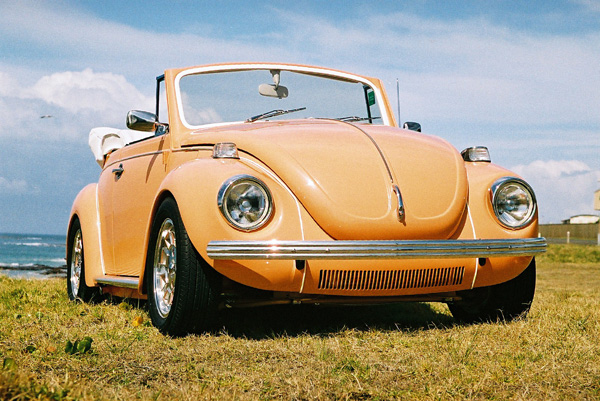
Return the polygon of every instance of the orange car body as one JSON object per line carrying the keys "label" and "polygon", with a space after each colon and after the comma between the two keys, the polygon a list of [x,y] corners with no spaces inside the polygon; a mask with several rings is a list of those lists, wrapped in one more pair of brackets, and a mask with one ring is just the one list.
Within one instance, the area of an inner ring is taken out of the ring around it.
{"label": "orange car body", "polygon": [[[333,301],[372,302],[392,300],[449,300],[459,291],[506,282],[523,272],[535,254],[544,251],[546,241],[538,238],[537,211],[525,226],[511,229],[499,223],[491,201],[494,181],[515,174],[488,161],[465,161],[460,152],[443,139],[398,127],[380,80],[321,68],[278,64],[225,64],[164,71],[164,85],[168,110],[168,132],[123,146],[104,155],[99,183],[86,186],[75,199],[70,220],[79,219],[85,246],[85,284],[117,295],[145,298],[144,276],[153,217],[165,196],[175,199],[190,239],[198,254],[227,281],[261,290],[272,291],[280,302],[322,301],[328,298]],[[383,120],[381,125],[318,118],[274,120],[191,126],[183,119],[179,81],[184,74],[252,69],[291,70],[361,82],[372,87]],[[267,224],[248,232],[230,225],[216,205],[223,182],[236,175],[249,175],[260,179],[271,191],[273,210]],[[212,155],[216,144],[234,143],[239,157],[223,158]]]}

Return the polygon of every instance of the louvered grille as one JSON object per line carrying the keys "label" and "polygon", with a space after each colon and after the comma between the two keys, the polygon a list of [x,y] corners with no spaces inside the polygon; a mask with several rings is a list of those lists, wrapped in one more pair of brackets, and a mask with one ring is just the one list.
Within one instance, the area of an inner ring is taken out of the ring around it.
{"label": "louvered grille", "polygon": [[415,288],[436,287],[455,285],[461,284],[464,276],[464,266],[452,267],[432,269],[408,270],[387,270],[383,271],[377,270],[350,271],[344,270],[320,270],[318,288],[326,290],[391,290]]}

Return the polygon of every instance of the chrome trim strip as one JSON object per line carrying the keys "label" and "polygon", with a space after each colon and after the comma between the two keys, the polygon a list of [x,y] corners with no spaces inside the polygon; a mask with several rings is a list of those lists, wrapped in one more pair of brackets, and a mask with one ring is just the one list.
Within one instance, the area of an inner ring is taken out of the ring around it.
{"label": "chrome trim strip", "polygon": [[104,166],[104,169],[108,169],[108,167],[115,165],[115,164],[130,160],[137,158],[148,156],[158,155],[163,153],[166,151],[164,150],[159,150],[157,151],[147,152],[125,157],[114,161]]}
{"label": "chrome trim strip", "polygon": [[95,192],[96,200],[96,222],[98,238],[98,243],[99,249],[100,259],[102,274],[105,275],[106,273],[105,268],[105,264],[103,252],[102,233],[101,221],[100,216],[99,195],[99,191],[98,184],[96,184]]}
{"label": "chrome trim strip", "polygon": [[283,260],[306,259],[411,259],[483,257],[528,256],[545,252],[547,245],[546,238],[509,239],[463,240],[447,240],[391,241],[210,241],[207,247],[208,256],[213,259],[237,260],[246,259],[278,259]]}
{"label": "chrome trim strip", "polygon": [[95,279],[98,284],[112,285],[113,286],[134,289],[138,289],[139,278],[135,277],[129,277],[109,276],[106,276]]}
{"label": "chrome trim strip", "polygon": [[[476,232],[472,217],[470,210],[470,206],[468,200],[466,206],[467,207],[467,211],[469,219],[473,233],[473,238],[477,238]],[[471,285],[471,289],[473,289],[475,284],[478,273],[480,267],[479,258],[475,258],[475,271],[473,276],[473,280]]]}

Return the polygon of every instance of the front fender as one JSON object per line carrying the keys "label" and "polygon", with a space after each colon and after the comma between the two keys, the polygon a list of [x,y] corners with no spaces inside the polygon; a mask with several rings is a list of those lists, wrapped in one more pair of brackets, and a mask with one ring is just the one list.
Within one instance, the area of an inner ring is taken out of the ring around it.
{"label": "front fender", "polygon": [[[495,164],[482,162],[484,163],[466,163],[467,172],[469,179],[469,209],[474,228],[475,239],[490,239],[494,238],[511,239],[533,238],[538,237],[538,220],[537,211],[532,222],[527,226],[520,229],[509,229],[502,226],[496,218],[492,206],[490,188],[497,179],[508,176],[519,176],[514,173]],[[533,256],[518,256],[520,257],[490,258],[484,266],[479,266],[474,287],[488,286],[507,281],[517,276],[526,269]]]}
{"label": "front fender", "polygon": [[[95,278],[103,275],[103,265],[98,218],[98,209],[97,184],[93,183],[88,185],[81,190],[75,199],[71,209],[67,237],[67,242],[70,235],[73,223],[75,219],[79,219],[81,227],[84,249],[85,283],[89,286],[97,286]],[[67,254],[69,251],[69,247],[67,243]]]}
{"label": "front fender", "polygon": [[[196,159],[183,164],[169,173],[161,187],[159,199],[164,199],[165,194],[171,194],[176,201],[189,238],[197,251],[206,262],[222,274],[233,280],[249,286],[268,290],[289,291],[299,291],[302,280],[302,273],[295,268],[293,261],[276,261],[268,262],[211,260],[207,254],[207,244],[213,240],[298,240],[303,239],[300,205],[291,192],[275,174],[257,162],[231,159]],[[257,177],[269,187],[273,200],[273,213],[269,222],[256,231],[244,232],[233,228],[222,215],[217,205],[217,195],[224,182],[231,177],[240,174],[247,174]]]}

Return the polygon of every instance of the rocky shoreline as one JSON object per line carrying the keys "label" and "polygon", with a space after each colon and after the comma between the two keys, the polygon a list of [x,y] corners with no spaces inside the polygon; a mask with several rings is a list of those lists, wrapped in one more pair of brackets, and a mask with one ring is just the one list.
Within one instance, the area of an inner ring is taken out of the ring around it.
{"label": "rocky shoreline", "polygon": [[15,277],[23,276],[30,277],[39,277],[43,278],[48,277],[66,277],[66,265],[58,267],[50,266],[39,264],[35,264],[30,266],[12,266],[0,265],[0,273],[6,272],[8,276]]}

